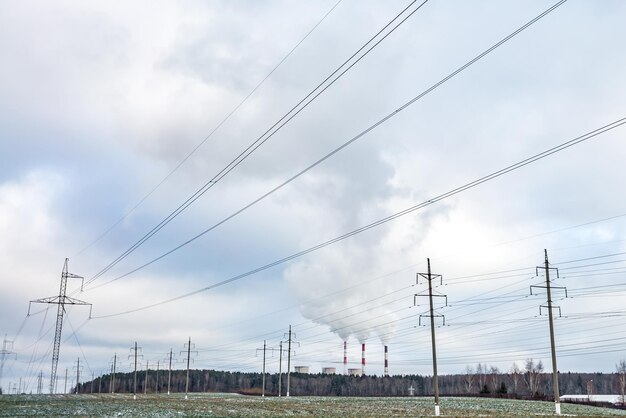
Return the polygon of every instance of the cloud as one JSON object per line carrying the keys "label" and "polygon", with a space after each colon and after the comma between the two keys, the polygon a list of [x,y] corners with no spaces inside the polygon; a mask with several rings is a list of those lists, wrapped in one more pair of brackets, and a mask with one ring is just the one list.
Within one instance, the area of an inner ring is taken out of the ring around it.
{"label": "cloud", "polygon": [[[341,4],[223,127],[192,158],[113,231],[82,254],[76,254],[129,210],[187,155],[328,10],[335,1],[293,5],[285,2],[221,3],[116,2],[76,4],[31,1],[0,5],[0,247],[3,269],[0,324],[9,334],[20,327],[29,299],[55,295],[64,258],[69,256],[71,271],[90,277],[134,243],[237,155],[404,6],[400,4]],[[412,308],[415,275],[429,256],[453,307],[446,311],[452,326],[441,329],[446,346],[442,371],[463,371],[466,353],[475,353],[468,365],[506,348],[499,335],[510,337],[511,359],[501,360],[500,369],[531,354],[525,340],[546,343],[523,321],[513,337],[505,322],[536,314],[538,299],[523,299],[498,308],[484,300],[473,307],[466,299],[525,292],[533,279],[516,277],[479,281],[446,279],[537,265],[546,247],[555,262],[623,252],[624,218],[573,228],[569,227],[626,212],[626,200],[619,187],[626,151],[621,128],[464,193],[327,248],[212,291],[151,310],[114,319],[89,321],[78,335],[94,368],[105,368],[112,353],[126,351],[135,339],[143,341],[147,351],[162,352],[192,336],[202,348],[236,344],[251,353],[265,337],[278,341],[291,323],[301,339],[299,361],[315,366],[341,359],[338,337],[388,342],[397,372],[429,372],[429,365],[416,364],[408,347],[429,350],[423,329],[415,329],[419,309]],[[207,286],[297,252],[428,199],[623,116],[625,58],[619,52],[624,33],[624,4],[616,1],[601,4],[568,3],[506,45],[275,194],[190,245],[130,277],[81,295],[100,313],[121,312]],[[405,103],[547,6],[543,2],[495,3],[429,3],[349,73],[189,209],[107,275],[103,282],[159,255],[249,203]],[[40,329],[51,327],[52,315],[29,318],[16,343],[21,359],[29,359]],[[248,353],[219,352],[198,366],[220,365],[234,369],[255,368]],[[620,274],[611,275],[563,278],[571,288],[620,283]],[[613,360],[570,356],[561,362],[563,369],[574,369],[583,361],[595,370],[611,370]],[[598,310],[590,295],[562,303],[566,311],[587,314]],[[574,342],[574,320],[562,319],[563,341]],[[475,336],[495,326],[481,350],[474,350]],[[581,341],[594,340],[594,324],[580,327]],[[619,294],[601,300],[606,309],[619,309]],[[86,313],[75,309],[70,315],[77,328]],[[71,340],[63,348],[73,357],[81,350]],[[44,355],[47,336],[34,352],[35,357]],[[611,320],[609,332],[622,333],[622,326]],[[11,376],[25,374],[26,366],[16,366]]]}

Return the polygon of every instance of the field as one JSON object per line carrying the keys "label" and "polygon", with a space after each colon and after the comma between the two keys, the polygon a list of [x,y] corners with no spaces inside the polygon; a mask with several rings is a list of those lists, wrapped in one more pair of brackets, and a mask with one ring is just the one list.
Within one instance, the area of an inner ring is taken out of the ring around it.
{"label": "field", "polygon": [[[42,416],[49,417],[59,416],[130,417],[256,417],[293,416],[324,417],[400,417],[433,416],[433,398],[406,397],[400,398],[295,397],[287,398],[265,398],[228,394],[191,394],[186,401],[182,395],[138,395],[137,400],[126,394],[104,395],[10,395],[0,396],[0,417]],[[441,398],[441,416],[456,417],[520,417],[553,415],[554,407],[553,403],[480,398]],[[566,404],[562,404],[562,413],[569,416],[590,417],[626,416],[626,411]]]}

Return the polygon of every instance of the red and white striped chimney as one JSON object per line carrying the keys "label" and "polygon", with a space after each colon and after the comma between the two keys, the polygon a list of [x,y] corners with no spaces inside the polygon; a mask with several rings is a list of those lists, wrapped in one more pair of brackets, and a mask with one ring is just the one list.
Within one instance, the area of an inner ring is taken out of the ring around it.
{"label": "red and white striped chimney", "polygon": [[346,375],[347,373],[347,341],[344,341],[344,345],[343,346],[344,350],[343,355],[343,374]]}
{"label": "red and white striped chimney", "polygon": [[388,347],[386,344],[384,347],[384,376],[387,377],[389,376],[388,371]]}
{"label": "red and white striped chimney", "polygon": [[365,374],[365,343],[362,343],[362,366],[361,375],[364,376]]}

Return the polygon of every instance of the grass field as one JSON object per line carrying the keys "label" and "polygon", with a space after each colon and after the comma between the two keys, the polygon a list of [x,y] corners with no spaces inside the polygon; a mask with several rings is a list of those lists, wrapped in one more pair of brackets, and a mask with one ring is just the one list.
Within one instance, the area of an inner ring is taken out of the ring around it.
{"label": "grass field", "polygon": [[[265,398],[228,394],[191,394],[188,401],[181,395],[138,395],[137,400],[126,394],[93,395],[0,395],[0,417],[44,416],[49,417],[71,416],[82,417],[250,417],[302,416],[315,417],[405,417],[434,416],[433,398],[374,398],[316,397]],[[553,415],[554,407],[553,403],[481,398],[441,398],[441,416],[456,417],[520,417]],[[586,417],[626,416],[626,411],[566,404],[562,404],[563,415]]]}

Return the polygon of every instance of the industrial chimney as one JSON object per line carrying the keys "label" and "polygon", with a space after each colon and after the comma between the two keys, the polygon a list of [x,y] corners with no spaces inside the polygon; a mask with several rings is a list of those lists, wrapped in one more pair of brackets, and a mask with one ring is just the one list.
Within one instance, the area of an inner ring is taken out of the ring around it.
{"label": "industrial chimney", "polygon": [[387,377],[389,376],[388,371],[388,347],[386,344],[384,347],[384,376]]}
{"label": "industrial chimney", "polygon": [[362,362],[361,375],[364,376],[365,374],[365,343],[362,343]]}
{"label": "industrial chimney", "polygon": [[346,375],[347,371],[347,341],[344,341],[344,345],[343,364],[343,374]]}

